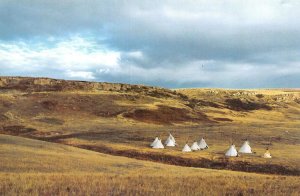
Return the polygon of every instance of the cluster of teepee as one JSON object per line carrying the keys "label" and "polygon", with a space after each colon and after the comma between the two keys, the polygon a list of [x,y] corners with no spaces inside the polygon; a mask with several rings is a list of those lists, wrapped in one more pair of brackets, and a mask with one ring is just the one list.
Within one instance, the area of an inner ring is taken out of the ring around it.
{"label": "cluster of teepee", "polygon": [[[158,137],[156,137],[154,141],[150,144],[151,147],[157,149],[162,149],[164,148],[164,144],[163,146],[161,139]],[[169,136],[165,142],[165,145],[169,147],[175,147],[176,145],[176,141],[172,134],[170,132]]]}
{"label": "cluster of teepee", "polygon": [[205,140],[203,139],[205,138],[200,138],[202,139],[197,142],[198,141],[194,141],[194,142],[191,146],[191,147],[186,143],[183,149],[181,150],[184,152],[189,152],[194,151],[203,150],[208,148],[208,146]]}
{"label": "cluster of teepee", "polygon": [[[230,147],[227,151],[226,150],[225,156],[232,157],[237,157],[238,155],[238,153],[250,154],[252,153],[252,149],[251,148],[248,140],[246,140],[240,148],[239,151],[237,151],[235,146],[233,143]],[[267,149],[263,156],[265,158],[272,158],[272,157],[268,149]]]}
{"label": "cluster of teepee", "polygon": [[[191,147],[186,143],[182,150],[182,152],[189,152],[194,151],[207,149],[208,147],[207,143],[205,141],[203,137],[201,140],[197,142],[197,141],[194,142]],[[150,145],[152,148],[157,149],[163,149],[164,147],[160,138],[158,137],[156,137],[152,143]],[[175,147],[177,144],[175,139],[171,133],[170,132],[169,136],[165,142],[165,146],[170,147]]]}
{"label": "cluster of teepee", "polygon": [[[226,150],[225,156],[232,157],[236,157],[239,155],[238,153],[250,154],[253,153],[249,142],[247,139],[240,148],[239,151],[237,151],[235,146],[233,143],[230,147],[227,151]],[[189,152],[201,150],[208,149],[208,146],[204,138],[200,138],[202,139],[198,141],[194,141],[194,142],[190,147],[186,141],[186,143],[183,148],[182,151],[183,152]],[[156,137],[152,143],[150,145],[152,148],[157,149],[161,149],[165,148],[160,138],[158,137]],[[177,144],[175,139],[171,133],[170,133],[164,144],[168,147],[175,147]],[[268,149],[267,147],[267,149],[263,156],[265,158],[272,158],[272,157]]]}

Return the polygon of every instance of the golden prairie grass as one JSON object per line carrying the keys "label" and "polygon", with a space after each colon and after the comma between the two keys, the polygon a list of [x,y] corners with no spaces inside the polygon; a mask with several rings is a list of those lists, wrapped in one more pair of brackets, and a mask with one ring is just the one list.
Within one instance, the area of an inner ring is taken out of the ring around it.
{"label": "golden prairie grass", "polygon": [[295,195],[299,195],[299,179],[291,177],[254,176],[250,176],[241,174],[237,176],[233,175],[208,175],[199,173],[198,175],[181,174],[168,174],[166,173],[149,175],[136,174],[119,176],[115,175],[91,173],[58,173],[52,173],[48,174],[38,173],[28,173],[10,174],[4,173],[0,175],[0,194],[11,195],[101,195],[189,195]]}
{"label": "golden prairie grass", "polygon": [[0,167],[0,194],[7,195],[108,195],[151,195],[155,194],[162,195],[243,195],[251,194],[260,195],[270,194],[273,195],[298,195],[300,191],[299,186],[300,181],[299,177],[256,174],[229,171],[194,168],[189,168],[177,166],[173,166],[121,157],[108,155],[62,145],[28,139],[12,136],[0,135],[0,154],[1,158]]}
{"label": "golden prairie grass", "polygon": [[[45,92],[29,94],[23,93],[19,94],[14,91],[4,94],[0,94],[0,112],[8,117],[7,121],[1,122],[1,126],[22,125],[36,129],[38,131],[22,136],[43,139],[52,137],[70,135],[64,138],[52,141],[58,142],[96,146],[104,145],[117,150],[134,150],[145,153],[158,153],[196,160],[202,158],[215,159],[224,158],[224,153],[233,141],[238,148],[247,137],[256,154],[229,159],[233,161],[244,161],[256,164],[266,164],[272,163],[289,168],[300,169],[300,137],[299,133],[300,119],[300,105],[293,102],[275,102],[272,96],[286,94],[286,92],[265,90],[259,93],[265,94],[264,101],[274,105],[274,110],[233,111],[227,108],[217,108],[206,106],[197,106],[193,109],[186,106],[187,102],[171,98],[158,98],[142,96],[137,93],[97,92]],[[31,140],[25,142],[22,138],[10,140],[6,139],[0,139],[0,153],[1,189],[5,182],[12,182],[15,186],[5,184],[5,192],[12,194],[51,194],[51,189],[59,191],[52,193],[67,194],[65,188],[71,186],[70,190],[77,190],[72,194],[96,193],[108,179],[114,179],[110,189],[101,188],[107,190],[107,194],[113,193],[118,194],[126,193],[131,195],[143,193],[151,194],[154,186],[159,193],[174,194],[167,187],[171,187],[179,193],[186,194],[195,194],[200,193],[208,195],[220,194],[251,194],[264,195],[270,193],[274,195],[286,195],[299,193],[299,178],[282,176],[249,174],[241,172],[211,170],[171,166],[106,155],[61,145],[45,143]],[[121,115],[114,117],[104,117],[95,115],[94,107],[102,111],[118,110],[123,107],[129,110],[140,109],[155,109],[159,104],[203,112],[210,118],[231,118],[233,122],[206,123],[202,122],[186,122],[170,124],[150,124],[132,120]],[[222,104],[227,97],[232,98],[231,94],[226,91],[221,91],[216,95],[212,95],[206,92],[211,90],[197,90],[183,92],[191,98],[197,98]],[[166,139],[169,131],[176,137],[179,146],[173,149],[153,150],[148,146],[158,134],[162,139]],[[184,154],[180,151],[188,139],[190,143],[204,136],[210,148],[205,151]],[[44,123],[36,119],[52,117],[64,121],[63,125]],[[60,103],[57,110],[46,109],[41,106],[44,100]],[[273,156],[272,160],[266,160],[260,157],[268,145]],[[260,100],[254,96],[250,97],[243,95],[237,98]],[[92,181],[98,186],[90,186],[87,181]],[[142,188],[137,185],[137,181],[142,181]],[[133,100],[128,99],[127,96],[138,97]],[[125,177],[117,178],[117,174]],[[298,95],[299,91],[292,93]]]}
{"label": "golden prairie grass", "polygon": [[[241,157],[229,159],[232,162],[239,161],[243,161],[255,164],[274,164],[293,169],[300,169],[300,134],[296,126],[288,124],[275,123],[270,125],[266,124],[255,124],[247,123],[243,124],[227,123],[229,124],[216,125],[207,127],[203,126],[193,126],[189,127],[183,126],[179,126],[147,127],[135,125],[126,127],[121,125],[109,126],[109,131],[105,131],[104,127],[102,132],[98,130],[96,134],[90,133],[63,139],[61,142],[77,146],[80,145],[87,145],[93,147],[105,146],[115,150],[136,151],[143,153],[157,153],[191,159],[199,159],[204,158],[212,160],[225,159],[224,154],[233,141],[238,150],[246,138],[250,141],[250,144],[255,154],[247,155],[242,155]],[[162,150],[153,149],[149,147],[155,136],[160,136],[164,142],[168,135],[169,130],[175,136],[178,146],[174,148],[168,147]],[[182,153],[181,151],[187,139],[190,146],[194,140],[198,140],[204,136],[210,148],[206,150],[189,153]],[[266,148],[269,147],[273,158],[269,160],[262,158]],[[288,133],[284,132],[288,129]]]}

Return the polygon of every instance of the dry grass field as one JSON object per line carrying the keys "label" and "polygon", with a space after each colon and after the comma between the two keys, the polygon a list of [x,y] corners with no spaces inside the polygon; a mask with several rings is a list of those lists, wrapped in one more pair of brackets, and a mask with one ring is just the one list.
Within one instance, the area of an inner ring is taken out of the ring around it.
{"label": "dry grass field", "polygon": [[300,191],[299,186],[300,181],[299,177],[256,174],[241,172],[172,166],[163,164],[137,160],[123,157],[107,155],[95,152],[67,146],[13,136],[0,135],[0,153],[1,157],[0,168],[0,195],[7,195],[93,195],[97,194],[106,195],[151,195],[155,194],[162,195],[243,195],[251,194],[260,195],[298,195]]}
{"label": "dry grass field", "polygon": [[[109,194],[151,194],[154,189],[162,194],[214,195],[225,194],[241,195],[248,194],[295,195],[299,194],[300,156],[300,89],[233,90],[227,89],[177,89],[173,90],[135,85],[66,81],[41,78],[24,78],[0,77],[0,134],[20,136],[19,137],[1,136],[1,170],[1,193],[62,194],[72,193],[77,194],[103,192]],[[255,153],[227,159],[224,154],[232,142],[239,148],[245,139],[249,139],[251,147]],[[159,150],[155,150],[148,147],[156,135],[165,140],[170,132],[174,135],[178,143],[178,147]],[[203,151],[182,154],[181,150],[186,141],[190,144],[204,136],[210,148]],[[268,146],[273,157],[267,160],[261,157]],[[49,141],[47,143],[37,140]]]}

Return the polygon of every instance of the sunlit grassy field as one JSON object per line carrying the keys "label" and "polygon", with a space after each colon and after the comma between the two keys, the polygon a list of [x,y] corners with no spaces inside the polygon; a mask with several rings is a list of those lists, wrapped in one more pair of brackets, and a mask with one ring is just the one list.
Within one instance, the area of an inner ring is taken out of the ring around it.
{"label": "sunlit grassy field", "polygon": [[9,195],[62,195],[66,194],[79,195],[97,195],[102,194],[107,195],[137,195],[135,194],[150,195],[156,194],[163,195],[223,195],[227,194],[234,195],[257,194],[262,195],[266,194],[277,195],[298,195],[300,191],[299,186],[300,181],[299,177],[256,174],[241,172],[182,167],[178,166],[173,166],[127,158],[108,155],[66,146],[62,145],[11,136],[0,135],[0,153],[1,157],[0,168],[0,194]]}
{"label": "sunlit grassy field", "polygon": [[[119,195],[152,195],[154,190],[162,195],[224,195],[228,194],[239,195],[249,194],[264,195],[299,195],[300,151],[300,91],[296,89],[260,89],[252,90],[208,89],[180,89],[170,90],[166,89],[118,84],[111,84],[61,81],[48,79],[14,78],[10,82],[4,79],[0,87],[0,135],[0,151],[1,155],[0,170],[1,186],[0,193],[11,195],[20,194],[72,194],[76,195],[101,193]],[[238,157],[227,158],[223,155],[233,142],[239,149],[245,139],[249,140],[254,153],[250,155],[242,155]],[[149,146],[156,136],[165,141],[170,131],[178,143],[177,147],[155,150]],[[209,146],[207,150],[188,153],[180,152],[187,141],[189,145],[204,137]],[[265,159],[261,157],[268,146],[273,159]]]}
{"label": "sunlit grassy field", "polygon": [[[256,91],[264,95],[264,101],[254,95],[238,95],[242,98],[252,99],[258,102],[266,102],[270,105],[275,105],[272,110],[245,110],[237,111],[224,106],[225,96],[233,97],[238,91],[213,90],[216,94],[207,93],[212,90],[200,89],[184,89],[176,91],[183,93],[192,99],[209,100],[221,107],[196,105],[193,110],[185,105],[188,101],[180,100],[170,97],[159,98],[139,95],[138,93],[123,93],[111,91],[87,92],[80,91],[68,92],[43,92],[27,94],[13,91],[9,91],[0,95],[2,104],[0,109],[4,116],[2,121],[3,129],[1,133],[17,135],[73,145],[87,145],[93,147],[108,147],[114,150],[120,150],[159,153],[192,159],[199,159],[204,158],[212,160],[222,160],[226,151],[232,142],[239,148],[245,139],[249,140],[255,154],[250,156],[243,156],[229,161],[244,161],[256,164],[275,164],[294,169],[300,169],[300,156],[299,150],[300,142],[300,134],[299,130],[300,124],[300,106],[296,102],[286,99],[287,103],[274,101],[274,97],[288,93],[281,90],[270,90]],[[138,120],[127,118],[118,112],[134,111],[139,109],[154,110],[159,105],[170,106],[178,108],[183,108],[192,115],[194,111],[205,113],[210,119],[221,118],[234,120],[229,122],[225,121],[213,122],[205,120],[189,121],[188,117],[175,110],[176,116],[180,116],[187,120],[170,123],[163,123],[160,119],[172,116],[174,112],[162,111],[158,117],[156,113],[151,113]],[[176,148],[161,150],[152,150],[149,145],[157,135],[165,140],[170,132],[174,135],[178,143]],[[180,152],[186,141],[190,144],[204,136],[210,148],[206,151],[184,154]],[[268,146],[273,156],[272,160],[266,160],[261,157]],[[299,91],[291,92],[293,96],[299,96]],[[34,131],[26,132],[26,128],[30,128]],[[19,126],[24,126],[25,132]],[[149,123],[147,120],[154,121]]]}

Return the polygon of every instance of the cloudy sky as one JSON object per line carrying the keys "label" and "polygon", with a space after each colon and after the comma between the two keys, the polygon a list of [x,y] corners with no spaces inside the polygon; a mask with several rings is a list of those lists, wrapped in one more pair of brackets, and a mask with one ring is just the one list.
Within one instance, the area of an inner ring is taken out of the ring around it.
{"label": "cloudy sky", "polygon": [[88,0],[0,0],[0,76],[38,76],[79,80],[101,81],[145,84],[172,88],[189,87],[261,88],[291,87],[300,87],[300,0],[230,0],[226,1],[214,0],[181,0],[162,1],[120,0],[116,1],[112,0],[102,1]]}

